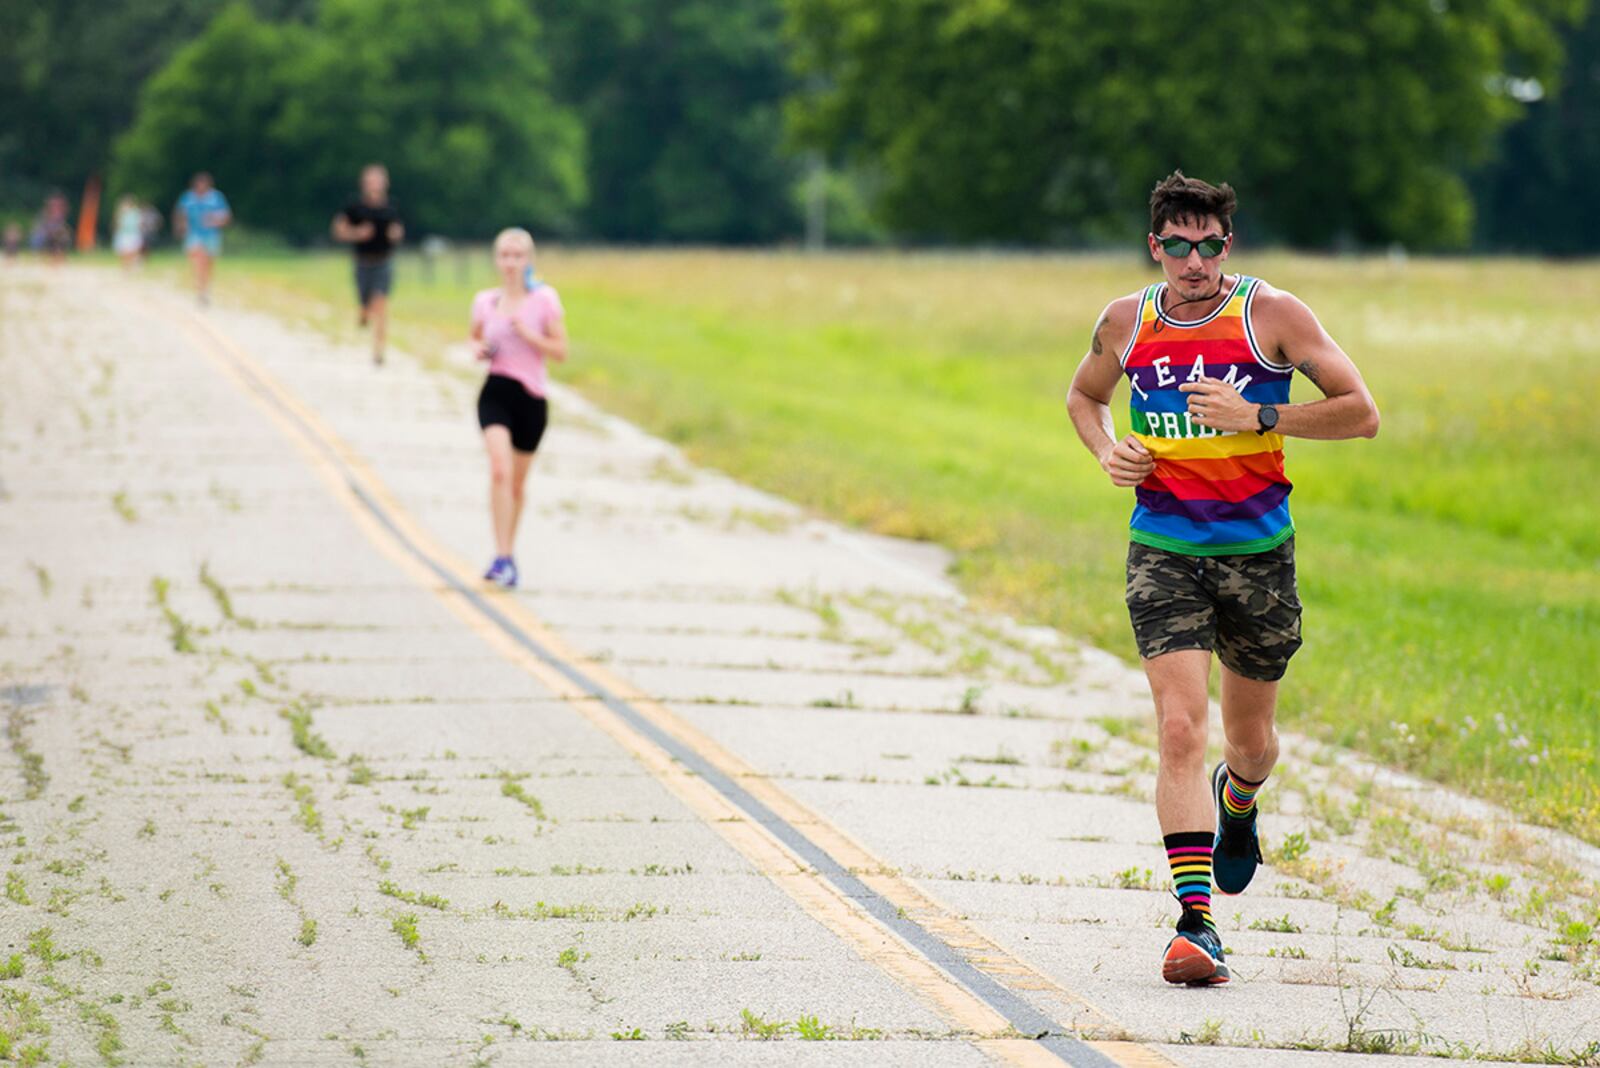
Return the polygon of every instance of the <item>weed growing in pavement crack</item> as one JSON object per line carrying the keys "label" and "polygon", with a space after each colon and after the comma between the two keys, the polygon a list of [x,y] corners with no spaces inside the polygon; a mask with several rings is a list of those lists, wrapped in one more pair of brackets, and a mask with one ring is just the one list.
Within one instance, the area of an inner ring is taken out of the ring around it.
{"label": "weed growing in pavement crack", "polygon": [[53,587],[53,581],[49,571],[46,567],[30,560],[26,563],[30,570],[34,573],[41,595],[46,598],[50,597]]}
{"label": "weed growing in pavement crack", "polygon": [[224,734],[232,734],[232,724],[222,713],[219,703],[214,700],[206,700],[204,707],[205,716],[208,721],[215,723]]}
{"label": "weed growing in pavement crack", "polygon": [[314,794],[311,786],[300,781],[296,773],[290,772],[285,774],[282,780],[283,785],[291,791],[298,806],[295,819],[306,831],[321,837],[323,824],[321,813],[316,809]]}
{"label": "weed growing in pavement crack", "polygon": [[25,733],[33,722],[32,717],[24,714],[20,707],[14,706],[8,714],[6,722],[6,735],[9,747],[20,764],[24,787],[24,799],[31,800],[38,798],[50,780],[44,768],[43,756],[30,748]]}
{"label": "weed growing in pavement crack", "polygon": [[418,951],[419,957],[427,958],[420,948],[420,937],[417,925],[417,917],[413,912],[394,917],[391,925],[392,929],[400,938],[405,948]]}
{"label": "weed growing in pavement crack", "polygon": [[1294,832],[1283,837],[1276,849],[1270,849],[1266,862],[1275,867],[1281,867],[1302,859],[1309,853],[1310,844],[1305,834],[1301,832]]}
{"label": "weed growing in pavement crack", "polygon": [[254,620],[237,615],[227,590],[209,569],[209,563],[202,563],[199,572],[199,580],[210,593],[217,605],[219,612],[226,621],[245,629],[254,629],[257,625]]}
{"label": "weed growing in pavement crack", "polygon": [[1387,954],[1390,961],[1400,967],[1428,970],[1456,970],[1457,966],[1453,963],[1448,961],[1437,961],[1421,957],[1407,947],[1395,945],[1391,945],[1388,949]]}
{"label": "weed growing in pavement crack", "polygon": [[370,767],[359,754],[353,754],[347,759],[350,769],[346,781],[354,785],[367,785],[372,782],[374,775]]}
{"label": "weed growing in pavement crack", "polygon": [[61,952],[54,946],[51,928],[46,927],[30,932],[27,951],[39,959],[47,971],[53,968],[55,963],[68,959],[69,955]]}
{"label": "weed growing in pavement crack", "polygon": [[298,879],[287,862],[280,857],[277,861],[276,872],[277,892],[285,901],[292,901],[294,892]]}
{"label": "weed growing in pavement crack", "polygon": [[501,792],[502,796],[512,799],[528,808],[537,820],[543,821],[548,818],[542,804],[538,798],[526,792],[520,781],[509,772],[503,772],[501,776],[502,780]]}
{"label": "weed growing in pavement crack", "polygon": [[184,654],[191,654],[197,652],[192,636],[195,629],[174,610],[169,602],[170,582],[160,575],[152,577],[151,588],[153,597],[169,628],[169,640],[174,651]]}
{"label": "weed growing in pavement crack", "polygon": [[791,1029],[792,1025],[786,1021],[768,1021],[747,1008],[741,1010],[741,1032],[747,1036],[764,1041],[775,1040]]}
{"label": "weed growing in pavement crack", "polygon": [[385,804],[380,806],[380,811],[400,817],[402,828],[406,830],[414,830],[418,824],[426,819],[430,811],[429,806],[423,806],[407,810],[398,809],[394,806]]}
{"label": "weed growing in pavement crack", "polygon": [[80,1019],[95,1028],[99,1033],[95,1043],[95,1048],[106,1065],[115,1066],[123,1063],[120,1053],[124,1047],[121,1037],[119,1021],[103,1007],[86,1001],[79,1001],[78,1006]]}
{"label": "weed growing in pavement crack", "polygon": [[4,896],[16,904],[26,906],[32,903],[27,892],[24,877],[18,872],[12,871],[7,873]]}
{"label": "weed growing in pavement crack", "polygon": [[992,756],[961,755],[957,758],[959,762],[992,765],[1019,766],[1023,764],[1023,760],[1002,747]]}
{"label": "weed growing in pavement crack", "polygon": [[448,909],[448,900],[436,894],[415,892],[403,890],[390,880],[385,880],[379,883],[378,890],[382,894],[407,903],[444,911]]}
{"label": "weed growing in pavement crack", "polygon": [[1218,1019],[1206,1019],[1197,1032],[1180,1032],[1179,1039],[1180,1044],[1189,1045],[1219,1045],[1222,1041],[1221,1035],[1223,1023]]}
{"label": "weed growing in pavement crack", "polygon": [[811,591],[801,594],[781,588],[776,595],[776,599],[782,603],[810,611],[816,615],[824,626],[819,636],[824,641],[842,642],[846,640],[843,619],[831,596]]}
{"label": "weed growing in pavement crack", "polygon": [[305,699],[298,699],[291,704],[280,710],[280,716],[290,723],[292,743],[306,755],[323,760],[334,760],[337,756],[326,741],[312,730],[312,707]]}

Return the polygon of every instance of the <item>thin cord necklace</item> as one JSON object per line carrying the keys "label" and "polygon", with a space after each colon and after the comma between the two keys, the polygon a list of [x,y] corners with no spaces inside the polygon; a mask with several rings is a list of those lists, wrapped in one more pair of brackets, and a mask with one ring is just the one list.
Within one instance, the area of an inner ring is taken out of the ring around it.
{"label": "thin cord necklace", "polygon": [[[1223,285],[1224,276],[1219,276],[1218,286],[1212,294],[1180,301],[1168,308],[1158,306],[1158,314],[1156,322],[1152,329],[1152,333],[1159,333],[1164,323],[1164,317],[1168,315],[1174,310],[1187,304],[1212,300],[1219,296]],[[1170,287],[1165,287],[1162,291],[1163,297],[1170,291]]]}

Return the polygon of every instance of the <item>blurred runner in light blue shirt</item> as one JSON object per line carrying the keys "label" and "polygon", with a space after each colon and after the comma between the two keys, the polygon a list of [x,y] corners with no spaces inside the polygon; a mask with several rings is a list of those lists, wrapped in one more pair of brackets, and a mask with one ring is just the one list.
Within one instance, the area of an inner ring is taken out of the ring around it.
{"label": "blurred runner in light blue shirt", "polygon": [[202,304],[208,303],[213,259],[221,252],[221,230],[232,222],[231,210],[224,195],[214,187],[211,175],[205,171],[195,175],[188,190],[178,200],[173,216],[174,232],[181,240],[193,266],[198,297]]}

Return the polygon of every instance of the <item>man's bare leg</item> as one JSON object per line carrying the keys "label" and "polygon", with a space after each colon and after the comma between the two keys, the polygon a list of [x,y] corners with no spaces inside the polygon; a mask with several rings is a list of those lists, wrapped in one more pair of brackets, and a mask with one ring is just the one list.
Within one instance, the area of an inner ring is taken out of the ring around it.
{"label": "man's bare leg", "polygon": [[1159,750],[1156,796],[1157,815],[1163,834],[1196,831],[1213,831],[1214,807],[1208,784],[1205,763],[1209,713],[1208,681],[1212,654],[1205,650],[1181,650],[1143,661],[1155,700]]}
{"label": "man's bare leg", "polygon": [[1204,767],[1209,724],[1209,695],[1210,651],[1189,649],[1171,652],[1143,661],[1156,705],[1159,757],[1156,804],[1175,894],[1183,910],[1162,962],[1163,979],[1174,984],[1210,985],[1227,982],[1230,977],[1211,912],[1212,864],[1215,807]]}
{"label": "man's bare leg", "polygon": [[1217,836],[1213,856],[1214,886],[1222,893],[1235,894],[1247,889],[1262,859],[1256,827],[1256,795],[1276,764],[1279,748],[1275,717],[1278,682],[1253,680],[1238,674],[1224,665],[1222,673],[1222,716],[1224,731],[1224,764],[1216,769],[1210,788],[1218,807]]}
{"label": "man's bare leg", "polygon": [[1224,665],[1221,672],[1222,718],[1224,733],[1224,761],[1230,770],[1244,779],[1259,782],[1267,778],[1275,766],[1279,753],[1279,741],[1275,723],[1276,701],[1279,683],[1249,679],[1234,672]]}
{"label": "man's bare leg", "polygon": [[372,351],[374,362],[380,364],[384,361],[386,338],[387,314],[387,298],[385,294],[375,293],[370,298],[365,310],[365,318],[371,324],[373,345]]}

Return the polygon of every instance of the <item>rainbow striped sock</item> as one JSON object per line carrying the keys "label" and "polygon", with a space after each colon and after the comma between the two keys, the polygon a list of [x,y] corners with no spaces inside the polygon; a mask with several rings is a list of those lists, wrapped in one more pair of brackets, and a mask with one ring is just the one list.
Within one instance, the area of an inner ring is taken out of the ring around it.
{"label": "rainbow striped sock", "polygon": [[1209,831],[1170,833],[1163,838],[1172,874],[1174,891],[1183,906],[1196,912],[1208,927],[1216,931],[1211,915],[1213,832]]}
{"label": "rainbow striped sock", "polygon": [[1255,797],[1265,780],[1254,782],[1240,778],[1229,767],[1226,771],[1226,781],[1222,795],[1223,810],[1228,817],[1234,819],[1247,819],[1255,813]]}

